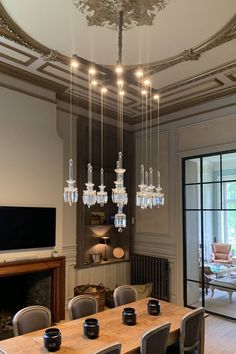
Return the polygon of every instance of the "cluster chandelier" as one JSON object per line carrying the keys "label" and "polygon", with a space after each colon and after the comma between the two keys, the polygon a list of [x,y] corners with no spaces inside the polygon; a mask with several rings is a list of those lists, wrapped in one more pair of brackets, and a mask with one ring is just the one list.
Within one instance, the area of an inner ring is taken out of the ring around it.
{"label": "cluster chandelier", "polygon": [[[128,29],[134,26],[151,25],[156,14],[156,12],[162,10],[166,5],[169,0],[138,0],[134,2],[126,0],[73,0],[74,5],[84,14],[86,11],[88,25],[105,26],[118,30],[118,58],[116,70],[117,78],[117,110],[118,132],[118,157],[115,170],[116,178],[112,192],[112,202],[116,204],[118,210],[114,220],[115,227],[120,231],[127,226],[126,216],[123,210],[124,206],[128,204],[128,196],[124,183],[124,175],[126,170],[123,167],[123,123],[124,87],[122,60],[122,33],[123,29]],[[159,96],[152,94],[152,86],[149,80],[145,78],[141,70],[138,70],[136,74],[138,80],[141,84],[142,116],[142,160],[140,170],[141,178],[139,189],[136,194],[136,205],[143,209],[150,208],[164,204],[164,195],[160,183],[159,160]],[[108,197],[104,183],[103,150],[104,98],[107,88],[103,87],[99,88],[101,100],[101,154],[100,183],[98,192],[94,189],[92,159],[92,134],[93,112],[93,91],[98,89],[98,83],[96,80],[96,73],[95,66],[89,69],[88,76],[88,99],[89,153],[89,161],[87,167],[87,181],[85,184],[86,188],[83,192],[83,203],[89,208],[97,203],[102,207],[107,203]],[[77,202],[78,197],[78,193],[73,176],[72,143],[72,102],[73,68],[76,65],[72,63],[70,71],[70,150],[68,186],[64,190],[64,201],[70,204]],[[157,186],[154,185],[152,162],[152,113],[153,99],[157,107],[158,129],[157,168]],[[144,131],[145,133],[145,155],[144,152]]]}
{"label": "cluster chandelier", "polygon": [[[159,121],[160,117],[159,110],[159,95],[155,95],[152,98],[152,91],[151,84],[149,80],[145,80],[142,84],[142,134],[141,157],[142,160],[140,170],[140,180],[139,191],[136,192],[136,205],[143,209],[152,208],[153,206],[157,206],[164,205],[164,195],[162,192],[162,188],[160,184],[159,157],[160,134],[159,133]],[[158,137],[157,144],[157,187],[153,183],[153,169],[151,165],[152,161],[152,99],[157,103],[157,125],[158,129],[157,133]],[[143,97],[145,97],[145,129],[146,133],[145,140],[145,164],[144,161],[144,106]],[[148,125],[148,99],[149,101],[150,109],[149,126]],[[148,154],[149,156],[149,163],[150,167],[148,169]],[[149,131],[149,145],[148,142],[148,129]],[[142,76],[141,71],[137,75]],[[146,87],[144,90],[144,84]],[[148,152],[148,147],[149,149],[149,155]]]}

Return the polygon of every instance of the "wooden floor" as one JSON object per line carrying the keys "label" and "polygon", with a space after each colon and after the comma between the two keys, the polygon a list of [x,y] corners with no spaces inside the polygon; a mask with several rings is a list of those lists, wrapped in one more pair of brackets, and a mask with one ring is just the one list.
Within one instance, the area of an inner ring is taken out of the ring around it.
{"label": "wooden floor", "polygon": [[221,317],[209,315],[205,320],[206,322],[205,350],[205,354],[236,354],[236,321],[232,321],[221,318]]}

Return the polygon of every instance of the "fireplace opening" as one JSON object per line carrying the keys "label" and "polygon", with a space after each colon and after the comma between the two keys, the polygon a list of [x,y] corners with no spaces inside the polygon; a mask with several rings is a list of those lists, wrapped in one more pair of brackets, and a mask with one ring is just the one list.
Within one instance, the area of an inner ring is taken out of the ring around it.
{"label": "fireplace opening", "polygon": [[15,313],[21,309],[28,306],[35,305],[40,305],[45,306],[51,309],[51,281],[52,275],[50,270],[46,271],[43,271],[31,273],[28,273],[20,275],[10,276],[0,278],[0,340],[8,338],[13,336],[12,325],[12,319]]}

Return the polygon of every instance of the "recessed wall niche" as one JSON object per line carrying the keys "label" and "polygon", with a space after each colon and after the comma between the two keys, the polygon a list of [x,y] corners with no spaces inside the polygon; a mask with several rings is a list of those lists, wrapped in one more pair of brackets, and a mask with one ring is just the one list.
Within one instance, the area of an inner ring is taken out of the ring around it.
{"label": "recessed wall niche", "polygon": [[[108,196],[108,203],[102,207],[97,204],[89,208],[83,205],[82,198],[79,198],[77,205],[77,267],[82,268],[123,261],[130,260],[131,242],[133,231],[133,226],[131,222],[131,218],[133,214],[133,209],[134,191],[135,187],[134,182],[134,164],[135,162],[133,133],[128,132],[124,132],[124,154],[123,165],[126,170],[125,175],[125,186],[128,193],[128,204],[124,209],[127,219],[127,227],[120,233],[114,226],[114,217],[117,212],[117,206],[111,200],[111,193],[116,179],[116,175],[114,171],[118,157],[117,140],[117,128],[104,124],[104,182]],[[77,164],[78,168],[77,173],[77,177],[79,189],[79,195],[82,196],[87,178],[88,150],[88,123],[84,120],[78,118],[77,125]],[[92,156],[93,178],[94,187],[97,191],[100,183],[100,166],[101,162],[100,145],[100,122],[93,122],[92,139]],[[120,258],[114,257],[113,253],[114,249],[119,247],[124,251],[124,255]],[[109,238],[109,243],[101,243],[101,238],[105,236]]]}

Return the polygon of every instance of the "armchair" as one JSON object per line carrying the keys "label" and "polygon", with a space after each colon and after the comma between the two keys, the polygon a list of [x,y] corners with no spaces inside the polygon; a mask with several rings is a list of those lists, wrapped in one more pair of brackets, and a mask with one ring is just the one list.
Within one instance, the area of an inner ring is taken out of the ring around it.
{"label": "armchair", "polygon": [[231,249],[231,244],[217,243],[212,243],[212,252],[213,250],[211,257],[212,262],[214,263],[231,264],[232,260],[232,254],[230,253]]}

